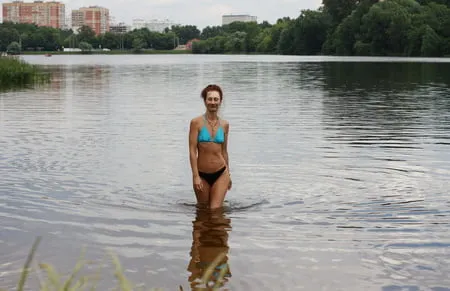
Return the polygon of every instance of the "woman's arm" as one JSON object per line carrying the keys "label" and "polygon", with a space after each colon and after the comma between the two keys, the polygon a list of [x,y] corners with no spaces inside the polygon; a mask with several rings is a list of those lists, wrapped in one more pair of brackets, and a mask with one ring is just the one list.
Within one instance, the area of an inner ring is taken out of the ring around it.
{"label": "woman's arm", "polygon": [[228,146],[229,127],[229,123],[227,122],[224,126],[225,132],[225,136],[223,145],[222,150],[222,154],[225,160],[229,176],[229,181],[228,190],[230,190],[232,186],[231,173],[229,165]]}
{"label": "woman's arm", "polygon": [[222,148],[222,154],[225,160],[228,171],[230,173],[229,163],[228,150],[228,142],[229,128],[229,124],[227,121],[226,124],[224,126],[225,131],[225,135],[224,142]]}
{"label": "woman's arm", "polygon": [[198,169],[197,164],[197,129],[195,119],[192,119],[190,123],[189,138],[189,156],[192,173],[193,177],[199,177]]}

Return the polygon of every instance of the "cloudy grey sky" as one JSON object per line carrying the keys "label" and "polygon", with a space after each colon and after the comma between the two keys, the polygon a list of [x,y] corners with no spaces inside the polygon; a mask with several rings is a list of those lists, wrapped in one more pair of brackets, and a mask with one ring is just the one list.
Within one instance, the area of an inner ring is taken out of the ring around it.
{"label": "cloudy grey sky", "polygon": [[[132,18],[167,18],[179,24],[192,24],[201,29],[208,25],[221,25],[221,14],[248,14],[257,16],[259,22],[266,20],[273,24],[278,19],[286,16],[293,17],[297,17],[302,9],[317,9],[321,4],[321,0],[303,0],[299,1],[293,0],[195,0],[191,1],[179,0],[71,0],[62,0],[66,5],[66,15],[73,9],[76,9],[84,6],[97,5],[108,8],[117,21],[121,21],[131,24]],[[0,0],[0,3],[11,2],[10,0]],[[23,0],[30,3],[33,0]]]}

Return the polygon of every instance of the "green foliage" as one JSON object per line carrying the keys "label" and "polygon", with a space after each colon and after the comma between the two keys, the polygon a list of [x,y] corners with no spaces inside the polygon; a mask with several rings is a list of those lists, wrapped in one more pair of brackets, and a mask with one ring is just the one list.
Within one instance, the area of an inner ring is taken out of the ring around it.
{"label": "green foliage", "polygon": [[31,65],[17,58],[13,57],[0,57],[0,89],[2,90],[11,88],[31,85],[36,83],[47,82],[49,79],[49,75],[41,72],[37,66]]}
{"label": "green foliage", "polygon": [[81,51],[84,52],[88,52],[92,51],[93,48],[91,44],[85,41],[81,41],[79,44],[79,49],[83,50]]}
{"label": "green foliage", "polygon": [[20,54],[21,51],[21,47],[19,43],[17,42],[11,42],[7,47],[6,52],[9,54]]}
{"label": "green foliage", "polygon": [[376,3],[370,0],[360,1],[352,13],[341,22],[326,41],[323,51],[330,54],[347,55],[424,56],[444,56],[447,50],[445,38],[450,30],[450,11],[448,6],[429,1],[421,4],[413,0],[388,0]]}
{"label": "green foliage", "polygon": [[331,25],[331,17],[324,13],[318,11],[304,10],[296,21],[293,28],[294,40],[294,53],[301,55],[311,55],[320,54],[322,50],[322,47],[326,40],[327,32]]}
{"label": "green foliage", "polygon": [[20,35],[17,29],[6,25],[0,25],[0,52],[6,51],[9,44],[13,42],[20,42]]}
{"label": "green foliage", "polygon": [[421,41],[422,41],[421,50],[421,56],[428,57],[436,57],[440,56],[442,52],[441,49],[443,43],[442,39],[429,25],[425,25],[423,29],[423,33]]}
{"label": "green foliage", "polygon": [[294,42],[295,38],[295,23],[296,22],[292,21],[281,31],[279,39],[277,45],[277,51],[281,54],[287,55],[294,54],[295,50]]}
{"label": "green foliage", "polygon": [[143,37],[137,36],[133,39],[132,43],[132,47],[135,52],[139,52],[146,48],[147,44],[144,39]]}
{"label": "green foliage", "polygon": [[[239,31],[246,32],[245,42],[241,43],[247,52],[301,55],[329,54],[334,55],[373,55],[396,56],[442,56],[450,53],[450,9],[447,2],[443,0],[439,2],[429,1],[421,3],[413,0],[387,0],[379,2],[375,0],[324,0],[324,6],[317,10],[303,10],[296,19],[279,19],[276,24],[272,25],[265,22],[261,24],[236,22],[225,26],[205,28],[201,35],[202,41],[194,47],[193,53],[242,53],[241,48],[233,38],[232,33]],[[224,47],[220,44],[219,40],[226,39]]]}
{"label": "green foliage", "polygon": [[79,42],[84,42],[88,43],[93,44],[97,42],[96,38],[95,33],[89,26],[81,26],[78,30],[77,38]]}
{"label": "green foliage", "polygon": [[361,40],[371,44],[371,53],[374,55],[401,55],[403,54],[407,44],[407,33],[413,28],[411,19],[413,14],[419,12],[420,6],[413,0],[392,0],[388,1],[384,1],[374,5],[369,9],[368,13],[363,16],[362,21],[362,33],[365,37]]}
{"label": "green foliage", "polygon": [[197,38],[200,38],[200,31],[196,26],[192,25],[187,25],[183,26],[178,25],[176,26],[172,26],[170,29],[166,29],[166,33],[171,32],[177,37],[178,37],[179,44],[185,44],[190,40]]}
{"label": "green foliage", "polygon": [[200,35],[200,39],[204,40],[218,36],[222,35],[224,32],[224,30],[222,26],[208,26],[204,28]]}
{"label": "green foliage", "polygon": [[324,6],[324,10],[330,15],[333,22],[338,24],[339,23],[350,14],[356,8],[358,1],[359,0],[323,0],[322,2]]}

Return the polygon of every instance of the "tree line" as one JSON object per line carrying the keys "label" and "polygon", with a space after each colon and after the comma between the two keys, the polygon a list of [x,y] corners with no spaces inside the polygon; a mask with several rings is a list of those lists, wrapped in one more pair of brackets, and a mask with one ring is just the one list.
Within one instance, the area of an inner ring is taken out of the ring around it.
{"label": "tree line", "polygon": [[322,6],[315,10],[302,10],[297,18],[284,17],[279,19],[273,25],[265,20],[261,23],[251,22],[236,22],[226,25],[205,27],[201,32],[195,25],[172,26],[161,32],[150,31],[146,28],[137,29],[124,33],[107,32],[98,36],[87,26],[81,27],[77,32],[25,24],[4,23],[0,25],[0,51],[7,51],[13,42],[16,49],[53,51],[60,50],[64,47],[77,47],[87,50],[94,48],[102,48],[140,51],[145,49],[168,50],[175,48],[179,44],[186,44],[189,40],[197,39],[192,45],[192,52],[198,54],[252,53],[294,55],[334,55],[357,56],[373,55],[384,56],[415,56],[438,57],[450,55],[450,0],[383,0],[323,0]]}
{"label": "tree line", "polygon": [[206,27],[202,33],[202,40],[194,44],[193,53],[262,53],[292,55],[331,55],[354,56],[414,56],[437,57],[450,55],[450,0],[439,0],[435,1],[423,0],[386,0],[382,1],[374,0],[323,0],[323,4],[318,10],[302,10],[299,16],[294,19],[286,18],[280,19],[272,25],[265,22],[261,24],[251,23],[233,23],[226,27]]}

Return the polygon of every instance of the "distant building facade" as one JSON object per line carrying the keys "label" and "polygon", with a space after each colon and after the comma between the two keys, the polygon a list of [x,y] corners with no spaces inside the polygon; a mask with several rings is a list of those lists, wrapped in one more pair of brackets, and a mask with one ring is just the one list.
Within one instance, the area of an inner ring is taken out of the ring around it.
{"label": "distant building facade", "polygon": [[234,14],[230,14],[226,15],[223,15],[222,18],[222,25],[226,25],[236,21],[243,22],[257,22],[257,17],[255,16],[248,15],[244,14],[232,15]]}
{"label": "distant building facade", "polygon": [[108,31],[109,31],[110,27],[110,20],[109,9],[103,7],[97,6],[90,6],[88,7],[83,7],[77,10],[73,10],[71,20],[73,30],[76,31],[83,26],[88,26],[94,31],[96,35],[103,34]]}
{"label": "distant building facade", "polygon": [[21,1],[15,1],[2,4],[2,12],[3,22],[26,23],[34,24],[38,26],[43,26],[61,29],[65,27],[65,4],[55,1],[44,2],[42,1],[27,2]]}
{"label": "distant building facade", "polygon": [[112,24],[110,26],[110,30],[108,30],[112,33],[126,33],[130,31],[131,29],[131,27],[127,25],[126,24],[121,22],[122,23]]}
{"label": "distant building facade", "polygon": [[160,20],[161,19],[155,19],[147,20],[139,18],[136,18],[132,20],[132,30],[137,29],[146,28],[151,31],[156,32],[158,32],[163,33],[166,28],[170,28],[171,26],[176,25],[174,22],[168,19],[164,19]]}

